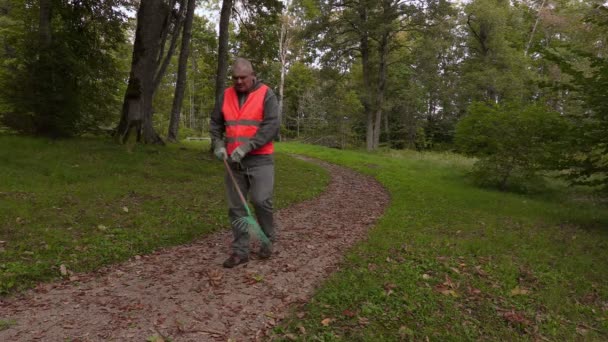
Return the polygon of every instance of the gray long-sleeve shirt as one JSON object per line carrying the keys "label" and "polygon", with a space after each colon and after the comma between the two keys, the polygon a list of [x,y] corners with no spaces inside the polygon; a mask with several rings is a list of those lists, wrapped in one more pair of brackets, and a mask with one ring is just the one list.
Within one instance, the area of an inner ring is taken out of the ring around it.
{"label": "gray long-sleeve shirt", "polygon": [[[258,148],[273,140],[278,134],[280,126],[278,111],[278,101],[273,91],[268,87],[264,100],[264,104],[263,119],[254,137],[251,138],[248,143],[253,151]],[[211,115],[210,126],[210,133],[214,146],[225,146],[225,119],[222,111],[224,98],[222,93]],[[254,155],[248,154],[242,159],[241,164],[245,167],[251,167],[261,165],[272,164],[274,161],[273,155]],[[242,106],[250,93],[242,93],[236,92],[239,99],[239,105]],[[256,90],[263,84],[257,80],[251,91]]]}

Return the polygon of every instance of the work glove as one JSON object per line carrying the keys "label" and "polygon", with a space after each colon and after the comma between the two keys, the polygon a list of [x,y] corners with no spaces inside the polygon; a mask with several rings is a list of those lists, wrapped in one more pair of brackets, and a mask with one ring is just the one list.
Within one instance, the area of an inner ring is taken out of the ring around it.
{"label": "work glove", "polygon": [[216,157],[220,160],[224,160],[227,159],[227,152],[225,147],[223,146],[219,146],[214,149],[214,153]]}
{"label": "work glove", "polygon": [[247,153],[250,152],[251,148],[248,144],[243,144],[236,148],[232,153],[230,157],[231,158],[233,162],[240,163]]}

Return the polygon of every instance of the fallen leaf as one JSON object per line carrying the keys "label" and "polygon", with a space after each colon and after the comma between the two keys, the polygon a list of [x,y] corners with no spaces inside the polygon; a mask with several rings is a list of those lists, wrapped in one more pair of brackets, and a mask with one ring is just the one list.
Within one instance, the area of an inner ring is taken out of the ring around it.
{"label": "fallen leaf", "polygon": [[530,325],[530,321],[527,319],[523,313],[514,311],[515,310],[511,310],[504,313],[503,314],[503,318],[509,322],[512,323],[527,325]]}
{"label": "fallen leaf", "polygon": [[297,336],[293,335],[295,334],[288,333],[284,335],[285,338],[291,341],[295,341],[297,340]]}
{"label": "fallen leaf", "polygon": [[332,321],[332,319],[330,318],[326,318],[322,320],[321,323],[324,326],[329,326],[329,325]]}
{"label": "fallen leaf", "polygon": [[103,225],[101,225],[101,224],[97,226],[98,229],[102,231],[108,230],[107,229],[107,227]]}
{"label": "fallen leaf", "polygon": [[219,270],[215,269],[214,269],[207,271],[207,274],[209,278],[209,282],[213,287],[217,287],[221,285],[221,281],[223,277],[223,272]]}
{"label": "fallen leaf", "polygon": [[122,210],[127,213],[129,212],[129,211],[128,207],[124,206],[123,206]]}
{"label": "fallen leaf", "polygon": [[424,280],[428,280],[432,278],[431,277],[430,275],[425,273],[425,274],[422,275],[422,277]]}
{"label": "fallen leaf", "polygon": [[68,272],[67,267],[63,264],[61,264],[60,267],[60,274],[63,276],[67,276],[68,274]]}
{"label": "fallen leaf", "polygon": [[411,329],[405,326],[401,326],[398,331],[399,335],[404,338],[404,337],[409,336],[410,336],[414,335],[414,331]]}
{"label": "fallen leaf", "polygon": [[369,319],[364,317],[360,317],[358,321],[358,324],[361,326],[365,326],[369,324]]}
{"label": "fallen leaf", "polygon": [[476,273],[480,276],[484,277],[488,276],[488,273],[486,272],[482,269],[481,270],[481,266],[475,266]]}
{"label": "fallen leaf", "polygon": [[306,330],[304,326],[300,324],[299,326],[298,324],[298,328],[301,334],[304,335],[306,334]]}
{"label": "fallen leaf", "polygon": [[584,327],[580,326],[577,326],[576,328],[576,332],[582,336],[584,336],[588,334],[589,330]]}
{"label": "fallen leaf", "polygon": [[454,272],[458,274],[460,274],[460,272],[457,268],[451,267],[449,268]]}
{"label": "fallen leaf", "polygon": [[343,315],[349,317],[353,318],[352,317],[356,316],[356,313],[347,309],[343,311]]}
{"label": "fallen leaf", "polygon": [[473,295],[477,295],[481,294],[481,290],[477,289],[478,288],[469,287],[468,290],[469,294]]}
{"label": "fallen leaf", "polygon": [[398,286],[392,283],[386,283],[384,286],[385,292],[387,296],[392,294],[394,292],[393,289],[394,289]]}
{"label": "fallen leaf", "polygon": [[446,275],[445,278],[445,282],[442,284],[449,287],[450,288],[457,288],[457,286],[456,285],[448,275]]}
{"label": "fallen leaf", "polygon": [[444,285],[440,284],[441,285],[436,285],[434,289],[438,292],[442,294],[447,296],[458,297],[458,294],[453,290],[449,288]]}
{"label": "fallen leaf", "polygon": [[522,295],[526,295],[530,293],[530,291],[524,288],[519,288],[521,287],[517,286],[515,288],[511,290],[511,296]]}

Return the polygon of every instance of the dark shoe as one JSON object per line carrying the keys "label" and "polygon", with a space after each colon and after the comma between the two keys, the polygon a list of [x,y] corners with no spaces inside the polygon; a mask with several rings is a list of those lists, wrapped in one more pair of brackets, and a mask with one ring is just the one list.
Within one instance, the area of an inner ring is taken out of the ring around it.
{"label": "dark shoe", "polygon": [[248,262],[248,257],[242,257],[236,254],[232,254],[229,258],[224,261],[223,266],[223,267],[228,268],[232,268],[240,264],[242,264]]}
{"label": "dark shoe", "polygon": [[259,258],[262,259],[267,259],[271,257],[272,253],[272,244],[262,244],[258,253]]}

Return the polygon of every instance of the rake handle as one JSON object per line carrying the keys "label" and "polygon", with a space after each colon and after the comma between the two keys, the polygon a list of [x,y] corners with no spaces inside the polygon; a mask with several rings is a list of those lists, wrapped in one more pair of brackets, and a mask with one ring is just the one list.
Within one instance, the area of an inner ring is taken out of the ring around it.
{"label": "rake handle", "polygon": [[228,164],[227,159],[223,159],[224,164],[229,175],[233,183],[234,187],[235,187],[240,198],[249,216],[251,213],[246,201],[235,178],[229,165]]}

